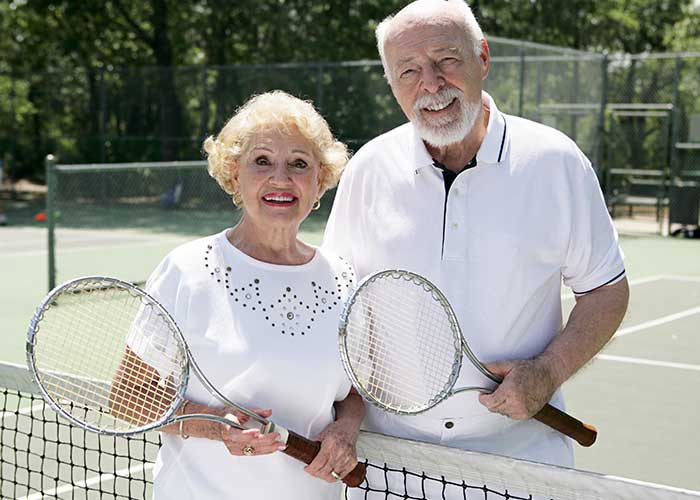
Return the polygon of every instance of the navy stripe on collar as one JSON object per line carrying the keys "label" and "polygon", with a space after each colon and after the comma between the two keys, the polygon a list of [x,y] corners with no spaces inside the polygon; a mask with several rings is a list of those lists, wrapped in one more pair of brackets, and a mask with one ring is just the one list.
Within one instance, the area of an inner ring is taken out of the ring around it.
{"label": "navy stripe on collar", "polygon": [[507,122],[504,116],[504,126],[502,139],[500,148],[499,152],[498,161],[500,164],[502,157],[503,151],[505,143],[507,127]]}

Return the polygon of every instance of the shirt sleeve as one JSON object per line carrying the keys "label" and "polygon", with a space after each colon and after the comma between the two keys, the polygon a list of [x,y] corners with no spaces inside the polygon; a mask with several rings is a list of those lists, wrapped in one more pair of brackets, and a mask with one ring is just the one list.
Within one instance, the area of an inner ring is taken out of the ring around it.
{"label": "shirt sleeve", "polygon": [[353,224],[358,221],[352,216],[356,209],[355,204],[352,200],[353,192],[353,174],[352,170],[353,160],[351,160],[342,177],[336,191],[332,209],[326,224],[322,247],[332,253],[341,256],[353,265],[355,265],[355,261],[353,253]]}
{"label": "shirt sleeve", "polygon": [[177,326],[172,324],[171,318],[174,310],[179,280],[178,273],[172,264],[170,259],[166,257],[151,275],[146,284],[146,291],[164,308],[165,312],[151,302],[142,300],[141,305],[130,327],[127,339],[127,345],[141,360],[157,370],[162,378],[166,378],[173,374],[178,373],[186,359],[185,351],[181,342]]}
{"label": "shirt sleeve", "polygon": [[625,273],[623,255],[619,245],[618,236],[607,209],[596,174],[587,158],[578,150],[578,161],[580,165],[575,174],[570,180],[573,184],[570,188],[570,207],[571,221],[568,245],[562,270],[564,284],[572,289],[575,294],[583,294],[621,279]]}

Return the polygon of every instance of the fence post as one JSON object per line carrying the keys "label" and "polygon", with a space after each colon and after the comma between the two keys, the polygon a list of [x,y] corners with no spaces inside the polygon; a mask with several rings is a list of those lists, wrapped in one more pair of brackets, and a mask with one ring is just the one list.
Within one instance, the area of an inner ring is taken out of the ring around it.
{"label": "fence post", "polygon": [[676,144],[680,142],[679,138],[680,132],[679,127],[681,115],[680,112],[680,93],[679,88],[680,82],[682,61],[680,55],[675,58],[674,79],[673,108],[671,114],[671,135],[670,139],[671,143],[669,165],[671,176],[680,174],[678,167],[678,152],[676,146]]}
{"label": "fence post", "polygon": [[525,76],[525,53],[523,48],[520,48],[520,63],[519,86],[518,114],[522,118],[524,110],[524,98]]}
{"label": "fence post", "polygon": [[[570,101],[577,105],[579,100],[580,86],[580,68],[579,61],[575,59],[573,68],[572,83],[571,87],[572,93]],[[577,134],[578,116],[575,112],[570,115],[570,128],[572,140],[577,141]]]}
{"label": "fence post", "polygon": [[14,161],[16,158],[17,152],[16,154],[17,145],[18,127],[16,111],[16,75],[13,70],[11,73],[10,102],[10,111],[12,123],[11,132],[12,137],[11,140],[10,153],[13,163],[14,168]]}
{"label": "fence post", "polygon": [[536,69],[536,79],[535,96],[536,110],[534,116],[534,120],[540,122],[542,121],[541,105],[542,97],[542,65],[540,61],[535,61]]}
{"label": "fence post", "polygon": [[55,156],[48,154],[45,160],[46,177],[47,185],[46,206],[45,206],[47,221],[48,265],[48,287],[49,291],[55,287],[56,283],[55,256],[55,230],[54,197],[56,185],[55,170],[56,160]]}
{"label": "fence post", "polygon": [[604,192],[607,193],[610,188],[610,176],[609,172],[612,165],[604,165],[603,162],[606,134],[606,112],[608,97],[608,83],[609,55],[604,53],[601,63],[601,91],[599,113],[599,118],[597,128],[597,141],[594,160],[596,168],[600,170],[600,177],[602,178],[605,171],[605,179]]}
{"label": "fence post", "polygon": [[106,101],[105,74],[105,70],[100,67],[99,74],[99,102],[98,125],[99,129],[98,133],[99,147],[99,159],[100,163],[105,163],[105,133],[107,120]]}
{"label": "fence post", "polygon": [[671,111],[671,129],[669,167],[668,177],[669,213],[666,233],[671,235],[671,226],[673,218],[674,201],[671,197],[672,190],[671,187],[675,181],[675,177],[680,177],[680,171],[678,163],[678,151],[676,145],[679,141],[680,106],[680,93],[679,89],[682,63],[681,57],[677,56],[675,60],[674,75],[673,109]]}

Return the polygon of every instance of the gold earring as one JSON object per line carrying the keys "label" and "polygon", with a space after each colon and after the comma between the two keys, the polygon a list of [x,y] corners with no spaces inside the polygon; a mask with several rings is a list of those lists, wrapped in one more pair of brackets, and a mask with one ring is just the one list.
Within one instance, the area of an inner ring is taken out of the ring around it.
{"label": "gold earring", "polygon": [[233,203],[236,207],[239,207],[241,203],[241,197],[240,192],[236,190],[232,195],[232,199]]}
{"label": "gold earring", "polygon": [[312,205],[312,210],[318,210],[320,207],[321,206],[320,199],[317,199],[313,206]]}

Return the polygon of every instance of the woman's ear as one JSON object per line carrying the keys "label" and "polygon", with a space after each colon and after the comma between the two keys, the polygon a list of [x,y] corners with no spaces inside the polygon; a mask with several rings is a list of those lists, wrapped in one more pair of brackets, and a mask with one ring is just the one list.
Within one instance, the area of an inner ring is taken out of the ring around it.
{"label": "woman's ear", "polygon": [[229,175],[232,187],[234,191],[238,191],[239,185],[239,179],[238,175],[239,171],[237,162],[233,161],[229,166]]}

